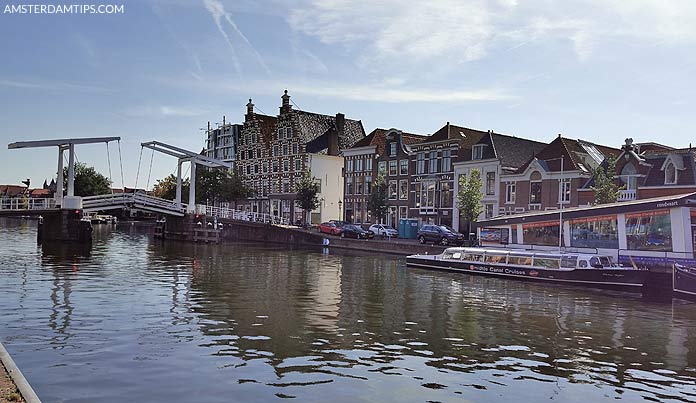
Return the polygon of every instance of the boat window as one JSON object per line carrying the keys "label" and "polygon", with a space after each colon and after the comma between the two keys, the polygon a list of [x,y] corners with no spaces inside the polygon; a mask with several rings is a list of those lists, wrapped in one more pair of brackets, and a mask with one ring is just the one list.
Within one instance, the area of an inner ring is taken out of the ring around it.
{"label": "boat window", "polygon": [[461,259],[462,254],[460,252],[456,252],[452,254],[452,258],[455,259]]}
{"label": "boat window", "polygon": [[509,256],[508,259],[508,264],[523,265],[531,265],[532,263],[532,257],[528,256]]}
{"label": "boat window", "polygon": [[468,253],[464,255],[463,260],[470,261],[483,261],[483,256],[479,254],[476,254]]}
{"label": "boat window", "polygon": [[577,260],[578,260],[577,256],[563,256],[561,259],[561,267],[570,268],[575,268],[577,265]]}
{"label": "boat window", "polygon": [[537,266],[550,269],[556,269],[560,268],[560,260],[555,258],[541,258],[535,257],[534,260],[534,265]]}
{"label": "boat window", "polygon": [[598,268],[602,268],[603,266],[600,261],[598,257],[595,256],[590,259],[590,265],[593,267]]}
{"label": "boat window", "polygon": [[586,268],[588,267],[588,263],[586,259],[585,261],[584,259],[579,261],[579,267],[582,268]]}
{"label": "boat window", "polygon": [[504,255],[498,255],[486,254],[484,260],[485,258],[485,262],[492,263],[506,263],[506,256]]}
{"label": "boat window", "polygon": [[599,257],[601,264],[605,267],[612,267],[613,265],[613,263],[610,257],[608,256],[601,256]]}

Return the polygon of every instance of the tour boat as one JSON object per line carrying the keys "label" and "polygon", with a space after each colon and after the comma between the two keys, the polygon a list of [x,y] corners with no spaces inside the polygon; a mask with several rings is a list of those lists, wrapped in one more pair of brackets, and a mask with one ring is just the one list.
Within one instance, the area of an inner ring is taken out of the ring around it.
{"label": "tour boat", "polygon": [[407,266],[418,268],[435,269],[481,275],[546,282],[562,283],[592,287],[618,289],[637,292],[641,292],[649,275],[649,270],[632,267],[624,267],[616,264],[611,256],[597,254],[539,251],[457,247],[452,247],[437,255],[412,255],[407,257]]}

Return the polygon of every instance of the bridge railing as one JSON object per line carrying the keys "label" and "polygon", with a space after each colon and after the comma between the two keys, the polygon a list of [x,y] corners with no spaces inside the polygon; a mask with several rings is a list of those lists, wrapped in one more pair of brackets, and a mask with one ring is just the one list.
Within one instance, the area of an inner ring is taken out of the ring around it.
{"label": "bridge railing", "polygon": [[196,205],[195,210],[196,214],[201,214],[209,216],[245,221],[259,222],[271,224],[278,224],[287,225],[289,224],[289,220],[285,218],[264,213],[259,213],[243,211],[222,207],[218,207],[206,205]]}
{"label": "bridge railing", "polygon": [[0,200],[0,210],[42,210],[55,208],[55,199],[51,198],[23,198],[25,197],[16,198],[2,197]]}

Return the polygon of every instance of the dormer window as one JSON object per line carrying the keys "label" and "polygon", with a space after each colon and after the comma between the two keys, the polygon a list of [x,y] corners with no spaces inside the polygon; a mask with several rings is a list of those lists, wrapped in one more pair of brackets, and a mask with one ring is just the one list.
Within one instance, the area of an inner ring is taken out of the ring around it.
{"label": "dormer window", "polygon": [[669,162],[665,168],[665,184],[676,184],[677,182],[677,171],[675,165],[671,162]]}
{"label": "dormer window", "polygon": [[485,145],[475,145],[472,150],[472,160],[479,160],[483,159],[483,152]]}

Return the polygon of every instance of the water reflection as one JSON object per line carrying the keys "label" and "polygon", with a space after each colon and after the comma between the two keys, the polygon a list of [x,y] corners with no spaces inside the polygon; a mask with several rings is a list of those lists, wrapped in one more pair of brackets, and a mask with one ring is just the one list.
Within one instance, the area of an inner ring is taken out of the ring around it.
{"label": "water reflection", "polygon": [[299,250],[254,244],[210,246],[152,241],[140,227],[124,223],[100,234],[87,254],[59,247],[32,244],[32,228],[4,223],[0,233],[0,305],[0,336],[40,394],[47,401],[121,401],[124,395],[138,396],[140,401],[266,401],[288,397],[304,401],[537,401],[543,399],[566,401],[695,401],[696,313],[693,304],[677,301],[670,304],[646,302],[634,296],[407,269],[399,259]]}

